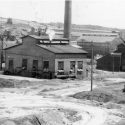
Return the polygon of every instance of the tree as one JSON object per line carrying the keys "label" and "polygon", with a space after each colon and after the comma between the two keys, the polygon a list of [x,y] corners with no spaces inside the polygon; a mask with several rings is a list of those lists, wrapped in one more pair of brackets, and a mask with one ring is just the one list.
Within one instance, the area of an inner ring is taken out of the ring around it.
{"label": "tree", "polygon": [[7,24],[11,24],[12,25],[13,24],[12,19],[13,18],[8,18],[7,23]]}

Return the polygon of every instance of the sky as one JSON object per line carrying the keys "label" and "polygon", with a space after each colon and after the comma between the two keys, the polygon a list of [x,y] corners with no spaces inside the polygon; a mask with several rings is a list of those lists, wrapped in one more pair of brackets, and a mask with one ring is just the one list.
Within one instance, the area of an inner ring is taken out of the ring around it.
{"label": "sky", "polygon": [[[107,27],[120,28],[125,29],[125,0],[72,0],[72,23],[75,24],[93,25],[97,25]],[[2,17],[26,20],[32,21],[36,21],[44,23],[55,22],[64,22],[64,14],[65,0],[0,0],[0,17]]]}

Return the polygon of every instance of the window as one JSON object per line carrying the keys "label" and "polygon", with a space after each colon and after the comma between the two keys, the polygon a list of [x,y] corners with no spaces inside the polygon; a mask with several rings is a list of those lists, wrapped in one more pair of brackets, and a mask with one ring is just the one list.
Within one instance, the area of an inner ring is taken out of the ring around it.
{"label": "window", "polygon": [[58,75],[64,75],[64,62],[62,61],[60,62],[58,62]]}
{"label": "window", "polygon": [[33,60],[33,68],[38,69],[38,60]]}
{"label": "window", "polygon": [[82,74],[83,70],[83,61],[78,61],[78,67],[77,72],[78,74]]}
{"label": "window", "polygon": [[49,68],[49,61],[44,61],[44,65],[43,68]]}
{"label": "window", "polygon": [[27,69],[27,59],[22,59],[22,66],[26,71]]}
{"label": "window", "polygon": [[71,73],[75,73],[75,61],[70,61],[70,71]]}
{"label": "window", "polygon": [[9,70],[12,70],[13,68],[13,58],[9,58]]}
{"label": "window", "polygon": [[83,61],[78,61],[78,69],[83,69]]}
{"label": "window", "polygon": [[58,62],[58,70],[64,70],[64,62]]}

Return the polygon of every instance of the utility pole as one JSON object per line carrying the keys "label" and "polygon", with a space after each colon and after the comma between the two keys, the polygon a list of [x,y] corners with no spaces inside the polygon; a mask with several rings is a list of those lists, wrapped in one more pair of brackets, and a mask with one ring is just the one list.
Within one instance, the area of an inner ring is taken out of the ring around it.
{"label": "utility pole", "polygon": [[2,36],[1,34],[1,39],[0,40],[1,44],[0,48],[1,46],[1,55],[0,62],[1,60],[0,65],[0,69],[2,72]]}
{"label": "utility pole", "polygon": [[[120,72],[121,62],[121,58],[122,54],[121,56],[122,53],[111,53],[112,61],[112,71],[114,75],[115,69],[115,57],[119,57],[119,70]],[[118,67],[118,66],[117,65],[117,67]]]}
{"label": "utility pole", "polygon": [[119,73],[121,70],[121,54],[120,56],[119,67]]}
{"label": "utility pole", "polygon": [[1,64],[0,68],[1,66],[1,70],[2,72],[2,68],[3,58],[3,36],[1,34]]}
{"label": "utility pole", "polygon": [[91,47],[91,92],[93,88],[93,42],[92,40]]}
{"label": "utility pole", "polygon": [[114,55],[113,57],[113,75],[114,73]]}

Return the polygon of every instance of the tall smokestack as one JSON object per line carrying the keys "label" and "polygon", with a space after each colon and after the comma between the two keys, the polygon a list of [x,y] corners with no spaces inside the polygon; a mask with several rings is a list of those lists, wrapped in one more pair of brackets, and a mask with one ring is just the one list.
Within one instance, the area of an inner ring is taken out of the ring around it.
{"label": "tall smokestack", "polygon": [[[72,10],[72,0],[65,0],[65,15],[64,15],[64,38],[68,38],[69,39],[69,43],[71,39],[71,10]],[[69,44],[70,44],[70,43]]]}

